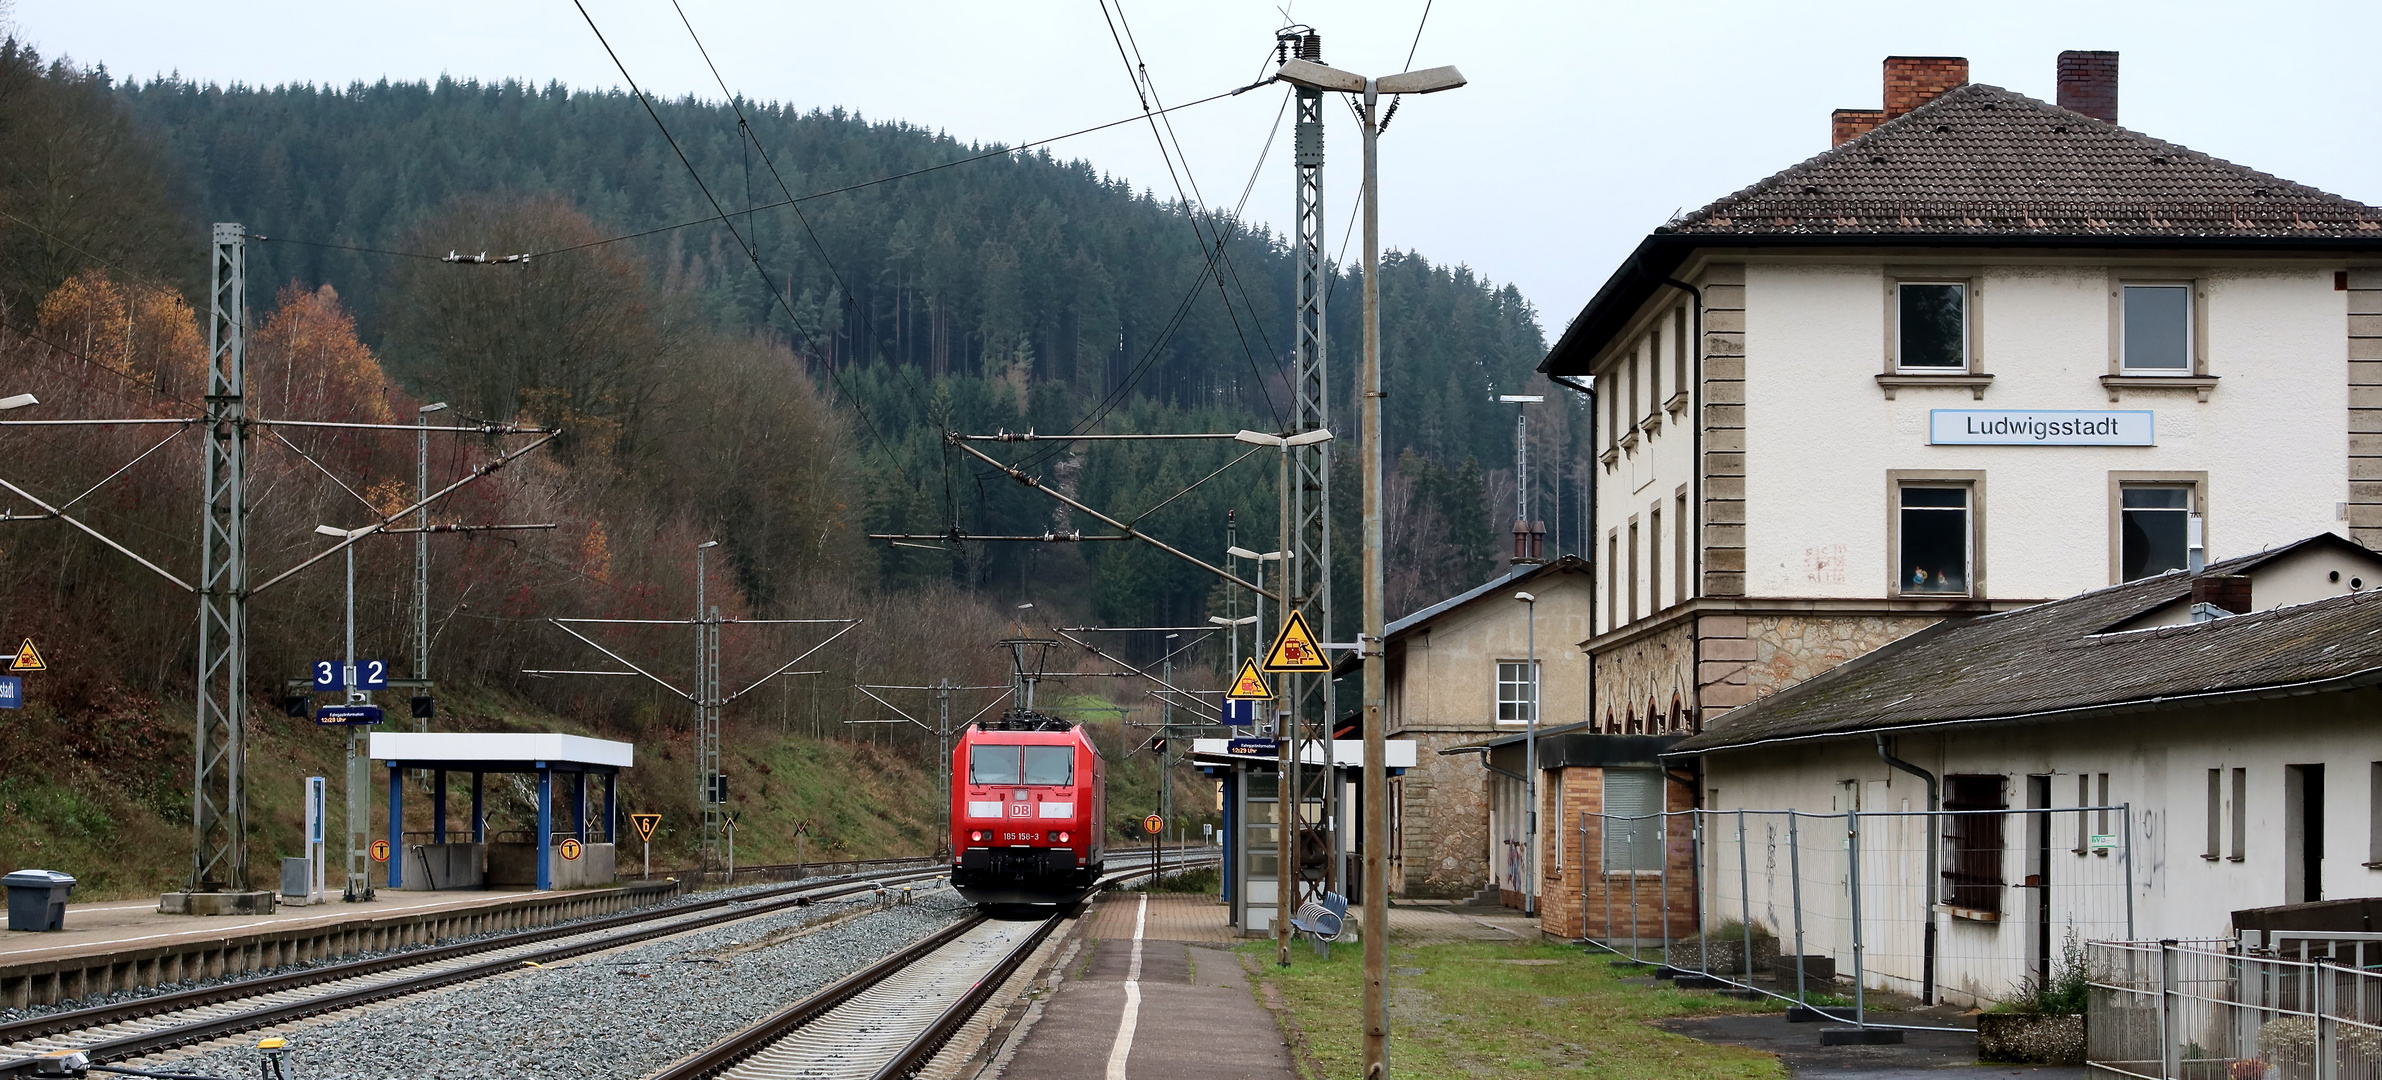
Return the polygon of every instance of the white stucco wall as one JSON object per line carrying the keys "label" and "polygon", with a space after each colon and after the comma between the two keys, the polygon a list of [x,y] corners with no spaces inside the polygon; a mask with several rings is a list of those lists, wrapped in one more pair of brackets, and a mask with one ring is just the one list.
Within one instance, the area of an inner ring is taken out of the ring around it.
{"label": "white stucco wall", "polygon": [[[2062,597],[2111,582],[2109,473],[2114,470],[2206,471],[2206,539],[2211,560],[2252,552],[2326,530],[2345,531],[2336,506],[2348,496],[2345,294],[2333,291],[2329,267],[2202,267],[2208,372],[2221,380],[2206,403],[2187,391],[2128,392],[2114,404],[2098,379],[2110,370],[2110,268],[2106,263],[1986,265],[1979,272],[1973,317],[1980,320],[1982,369],[1995,377],[1980,402],[1965,388],[1900,388],[1890,401],[1875,382],[1884,365],[1888,267],[1883,264],[1773,262],[1746,267],[1747,594],[1774,597],[1875,597],[1883,595],[1891,572],[1888,470],[1972,470],[1984,472],[1983,596],[2006,599]],[[2157,445],[2148,447],[1930,446],[1928,412],[1933,409],[2146,409],[2155,412]]]}
{"label": "white stucco wall", "polygon": [[[2382,692],[2368,689],[2243,706],[1900,737],[1893,752],[1936,774],[2001,774],[2011,807],[2027,807],[2029,776],[2048,776],[2052,807],[2078,807],[2078,778],[2109,774],[2109,801],[2133,807],[2133,935],[2140,939],[2228,937],[2232,911],[2290,902],[2286,791],[2291,765],[2325,765],[2323,899],[2382,896],[2382,870],[2363,865],[2375,858],[2375,770],[2382,759]],[[1706,806],[1724,814],[1707,833],[1707,898],[1713,918],[1734,917],[1741,908],[1731,810],[1749,810],[1749,873],[1755,917],[1787,937],[1792,919],[1782,818],[1752,812],[1786,809],[1840,814],[1857,792],[1863,814],[1923,809],[1926,791],[1917,778],[1884,766],[1871,739],[1855,737],[1712,753],[1703,759]],[[1866,819],[1862,826],[1866,950],[1872,985],[1915,990],[1924,922],[1917,915],[1925,846],[1921,819]],[[2035,945],[2024,882],[2031,857],[2024,813],[2005,816],[2004,921],[1998,925],[1940,916],[1939,972],[1944,988],[1971,998],[1997,998],[2028,972]],[[2051,845],[2055,958],[2071,920],[2089,937],[2121,936],[2127,867],[2118,855],[2074,855],[2073,815],[2055,815]],[[1841,971],[1850,974],[1849,929],[1838,821],[1800,821],[1808,950],[1838,956]],[[2221,769],[2220,856],[2205,859],[2206,769]],[[2236,862],[2230,847],[2231,769],[2245,769],[2245,848]]]}

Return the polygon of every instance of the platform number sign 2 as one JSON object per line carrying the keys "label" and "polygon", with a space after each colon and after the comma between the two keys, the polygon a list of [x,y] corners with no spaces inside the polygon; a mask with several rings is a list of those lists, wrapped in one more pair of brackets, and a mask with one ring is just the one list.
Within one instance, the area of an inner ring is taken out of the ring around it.
{"label": "platform number sign 2", "polygon": [[377,690],[387,688],[388,664],[383,660],[360,660],[355,667],[355,685],[351,687],[342,686],[347,680],[343,677],[342,666],[338,661],[326,660],[313,663],[312,686],[316,692],[328,692],[343,689]]}

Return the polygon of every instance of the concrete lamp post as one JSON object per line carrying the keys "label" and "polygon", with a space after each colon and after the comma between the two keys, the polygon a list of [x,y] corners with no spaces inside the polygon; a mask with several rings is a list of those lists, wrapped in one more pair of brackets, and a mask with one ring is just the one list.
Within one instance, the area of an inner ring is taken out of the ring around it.
{"label": "concrete lamp post", "polygon": [[1533,884],[1536,880],[1537,851],[1535,842],[1537,816],[1535,743],[1540,694],[1539,678],[1535,655],[1535,595],[1527,591],[1516,591],[1514,599],[1525,604],[1528,610],[1526,669],[1528,691],[1525,742],[1525,845],[1523,893],[1525,915],[1537,915]]}
{"label": "concrete lamp post", "polygon": [[1362,630],[1364,766],[1363,783],[1365,853],[1363,898],[1364,1020],[1364,1080],[1383,1080],[1387,1077],[1386,936],[1388,877],[1382,839],[1388,834],[1386,752],[1384,724],[1386,595],[1384,557],[1379,303],[1378,169],[1379,95],[1428,94],[1465,86],[1465,77],[1452,65],[1407,72],[1376,79],[1295,57],[1278,68],[1278,78],[1304,89],[1360,95],[1363,160],[1363,201],[1362,356],[1359,374],[1362,488]]}

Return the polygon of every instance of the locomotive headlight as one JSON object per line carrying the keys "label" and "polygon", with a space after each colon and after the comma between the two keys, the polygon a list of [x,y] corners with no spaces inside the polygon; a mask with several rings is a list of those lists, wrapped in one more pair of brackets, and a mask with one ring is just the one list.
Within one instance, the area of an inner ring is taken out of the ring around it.
{"label": "locomotive headlight", "polygon": [[978,843],[982,842],[984,838],[984,833],[979,830],[974,830],[969,833],[969,841]]}
{"label": "locomotive headlight", "polygon": [[1070,839],[1070,833],[1067,831],[1059,831],[1055,833],[1055,841],[1059,843],[1067,843]]}

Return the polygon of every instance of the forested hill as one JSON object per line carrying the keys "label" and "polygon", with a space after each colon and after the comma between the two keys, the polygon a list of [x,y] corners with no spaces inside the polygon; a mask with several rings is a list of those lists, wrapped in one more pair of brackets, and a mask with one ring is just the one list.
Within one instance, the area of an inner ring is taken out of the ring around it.
{"label": "forested hill", "polygon": [[[1276,427],[1286,409],[1292,268],[1282,242],[1215,213],[1198,219],[1178,203],[1044,151],[997,156],[740,217],[780,295],[773,297],[726,228],[698,224],[595,249],[631,257],[683,313],[724,332],[761,328],[788,342],[862,416],[863,466],[899,493],[871,524],[937,532],[957,513],[968,530],[1011,532],[1049,520],[1049,508],[1024,491],[943,492],[936,425],[1068,427],[1131,400],[1150,407],[1107,412],[1111,425]],[[168,80],[121,88],[134,116],[163,138],[199,220],[240,220],[272,240],[251,247],[253,281],[335,285],[400,378],[442,395],[434,347],[391,304],[425,276],[496,273],[321,245],[439,254],[533,245],[457,205],[478,196],[559,197],[592,225],[577,243],[708,218],[712,208],[637,100],[622,93],[446,80],[333,87],[209,87]],[[1511,412],[1494,395],[1526,390],[1545,343],[1535,313],[1516,291],[1408,252],[1384,265],[1387,423],[1393,451],[1410,449],[1424,509],[1466,549],[1437,552],[1423,592],[1467,585],[1490,571],[1506,511],[1486,499],[1511,457]],[[988,149],[907,124],[867,121],[853,113],[741,101],[749,135],[728,103],[660,102],[660,115],[713,196],[732,210],[841,189],[974,156]],[[1334,427],[1351,431],[1359,288],[1348,272],[1334,282],[1329,306]],[[1168,507],[1200,547],[1220,546],[1224,507],[1270,532],[1269,500],[1223,486],[1218,496]],[[1192,613],[1207,591],[1196,578],[1152,565],[1150,588],[1110,599]],[[990,583],[1029,564],[1011,551],[954,572]],[[1111,476],[1128,493],[1206,462],[1195,454],[1146,475]],[[1288,163],[1275,157],[1258,182],[1261,196],[1287,184]],[[1199,234],[1227,236],[1212,275]],[[475,405],[493,414],[523,404],[502,392]],[[944,568],[894,565],[888,572],[940,575]],[[939,420],[933,382],[950,379]]]}

